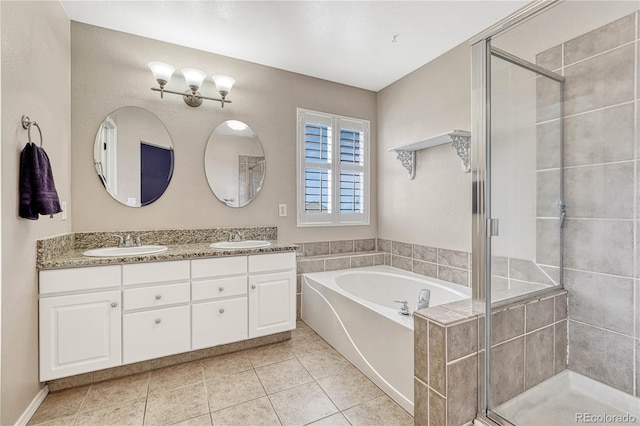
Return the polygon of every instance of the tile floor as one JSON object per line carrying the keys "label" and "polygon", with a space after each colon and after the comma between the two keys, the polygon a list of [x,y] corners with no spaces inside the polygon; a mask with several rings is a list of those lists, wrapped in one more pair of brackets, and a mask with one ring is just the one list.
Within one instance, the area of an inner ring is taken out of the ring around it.
{"label": "tile floor", "polygon": [[32,418],[29,424],[64,425],[165,425],[174,424],[194,426],[209,425],[386,425],[413,425],[413,417],[396,404],[375,385],[306,325],[300,320],[289,341],[178,365],[126,377],[50,393]]}

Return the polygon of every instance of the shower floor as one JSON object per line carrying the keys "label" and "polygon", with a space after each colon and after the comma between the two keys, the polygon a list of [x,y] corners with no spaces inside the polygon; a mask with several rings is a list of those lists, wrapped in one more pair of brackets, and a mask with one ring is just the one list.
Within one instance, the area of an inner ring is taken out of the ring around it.
{"label": "shower floor", "polygon": [[[572,371],[566,370],[561,373],[545,381],[522,394],[497,407],[494,411],[501,416],[518,426],[531,426],[552,425],[556,426],[584,424],[611,424],[640,425],[640,399]],[[597,416],[611,416],[608,418],[597,418]],[[624,416],[628,417],[615,418],[614,416]]]}

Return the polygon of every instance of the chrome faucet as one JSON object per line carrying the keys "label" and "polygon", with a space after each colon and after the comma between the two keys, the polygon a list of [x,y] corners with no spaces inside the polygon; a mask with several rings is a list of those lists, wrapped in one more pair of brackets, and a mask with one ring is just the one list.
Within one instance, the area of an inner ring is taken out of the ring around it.
{"label": "chrome faucet", "polygon": [[245,231],[241,231],[235,230],[237,231],[224,231],[224,233],[228,235],[228,242],[237,242],[244,241],[245,239]]}
{"label": "chrome faucet", "polygon": [[122,235],[113,234],[111,235],[117,238],[118,238],[118,247],[129,247],[140,246],[142,245],[141,240],[141,235],[140,235],[135,238],[135,243],[130,234],[128,234],[124,237],[120,236]]}
{"label": "chrome faucet", "polygon": [[402,305],[399,311],[399,313],[402,315],[409,316],[412,314],[411,313],[408,306],[408,302],[405,300],[394,300],[394,302],[399,303],[403,304]]}

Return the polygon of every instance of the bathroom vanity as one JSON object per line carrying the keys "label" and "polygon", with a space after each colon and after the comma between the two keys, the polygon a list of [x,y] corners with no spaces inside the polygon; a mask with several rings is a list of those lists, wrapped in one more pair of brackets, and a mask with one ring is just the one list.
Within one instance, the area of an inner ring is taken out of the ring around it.
{"label": "bathroom vanity", "polygon": [[296,253],[291,251],[269,253],[232,255],[204,258],[115,264],[39,270],[40,381],[45,381],[249,339],[294,329],[296,318]]}

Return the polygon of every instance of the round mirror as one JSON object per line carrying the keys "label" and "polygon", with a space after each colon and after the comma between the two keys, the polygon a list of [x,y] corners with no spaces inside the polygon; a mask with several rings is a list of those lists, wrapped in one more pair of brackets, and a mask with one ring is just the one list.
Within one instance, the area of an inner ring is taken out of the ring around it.
{"label": "round mirror", "polygon": [[98,175],[106,191],[119,202],[130,207],[139,207],[148,205],[160,198],[170,183],[174,166],[174,153],[170,136],[163,123],[151,112],[139,107],[124,107],[114,111],[105,118],[97,133],[94,146],[94,164]]}
{"label": "round mirror", "polygon": [[210,187],[217,198],[226,205],[232,207],[242,207],[247,205],[256,197],[262,186],[265,175],[265,158],[261,143],[250,127],[241,121],[230,120],[218,125],[209,138],[205,153],[205,172]]}

